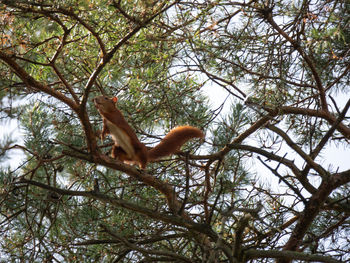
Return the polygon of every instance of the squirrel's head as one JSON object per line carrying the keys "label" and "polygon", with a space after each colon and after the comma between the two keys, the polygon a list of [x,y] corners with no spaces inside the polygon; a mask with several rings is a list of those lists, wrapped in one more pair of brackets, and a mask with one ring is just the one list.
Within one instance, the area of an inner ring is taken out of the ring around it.
{"label": "squirrel's head", "polygon": [[116,108],[115,104],[117,101],[118,100],[117,97],[107,98],[109,97],[103,96],[98,96],[93,99],[95,106],[99,111],[104,112],[110,112],[115,110]]}

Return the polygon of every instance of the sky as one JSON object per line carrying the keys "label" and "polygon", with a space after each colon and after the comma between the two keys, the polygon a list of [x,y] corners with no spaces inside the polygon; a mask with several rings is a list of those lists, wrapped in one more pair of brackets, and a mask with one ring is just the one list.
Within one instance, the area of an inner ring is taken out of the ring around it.
{"label": "sky", "polygon": [[[341,145],[337,147],[334,143],[327,145],[326,149],[322,152],[321,156],[322,158],[321,163],[324,168],[332,167],[332,170],[336,172],[337,168],[339,172],[350,169],[350,149],[345,147]],[[5,136],[9,136],[16,141],[15,143],[23,145],[23,136],[21,131],[18,127],[18,120],[5,121],[7,120],[0,122],[0,137],[2,140]],[[208,97],[212,108],[215,109],[219,107],[228,95],[227,91],[220,87],[214,84],[210,85],[211,84],[204,86],[204,92]],[[21,161],[24,153],[20,150],[11,150],[8,161],[2,163],[3,167],[10,165],[12,169],[16,168]],[[232,101],[228,99],[224,105],[223,114],[228,114]],[[340,105],[344,105],[347,97],[340,94],[338,99],[341,99]],[[256,170],[267,169],[257,161],[256,164]],[[287,146],[282,152],[293,152]],[[251,141],[246,140],[242,143],[250,143]],[[2,106],[6,108],[6,104]],[[7,103],[9,102],[4,101],[3,103]]]}
{"label": "sky", "polygon": [[[321,162],[324,168],[328,168],[330,165],[333,169],[331,170],[337,170],[339,167],[339,172],[350,169],[350,148],[342,145],[337,146],[333,143],[327,145],[327,146],[320,156],[323,158]],[[213,108],[216,108],[220,106],[223,100],[227,97],[228,93],[223,89],[219,87],[212,86],[206,88],[206,92],[210,98],[210,102]],[[340,94],[335,98],[338,103],[341,111],[343,106],[344,106],[348,98],[345,94]],[[228,99],[224,108],[223,112],[228,112],[229,110],[231,101]],[[285,152],[291,152],[293,151],[286,147]],[[348,112],[347,116],[350,116],[350,112]]]}

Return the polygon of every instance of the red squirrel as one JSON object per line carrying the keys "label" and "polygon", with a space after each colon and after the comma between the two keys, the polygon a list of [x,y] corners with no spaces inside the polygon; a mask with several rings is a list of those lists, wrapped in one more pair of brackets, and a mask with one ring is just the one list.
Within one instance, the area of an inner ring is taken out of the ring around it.
{"label": "red squirrel", "polygon": [[173,129],[166,135],[160,143],[153,148],[149,149],[142,143],[138,139],[134,131],[127,122],[121,112],[116,106],[117,99],[116,97],[110,98],[103,96],[99,96],[93,99],[95,105],[103,119],[103,127],[101,135],[102,141],[108,133],[112,136],[114,143],[112,150],[112,157],[129,164],[138,164],[143,169],[145,168],[148,162],[157,160],[168,155],[178,152],[181,146],[186,142],[192,138],[204,138],[204,134],[200,129],[190,126],[180,126]]}

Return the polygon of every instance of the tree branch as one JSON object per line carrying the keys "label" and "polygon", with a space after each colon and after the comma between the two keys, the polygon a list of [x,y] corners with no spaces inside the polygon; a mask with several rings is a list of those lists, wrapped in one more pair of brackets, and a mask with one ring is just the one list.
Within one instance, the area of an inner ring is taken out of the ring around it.
{"label": "tree branch", "polygon": [[327,256],[317,255],[311,255],[306,253],[298,252],[285,251],[273,250],[263,250],[249,249],[245,251],[244,251],[246,259],[270,258],[283,259],[293,260],[312,261],[330,263],[340,263],[342,262]]}
{"label": "tree branch", "polygon": [[[332,125],[337,122],[337,118],[332,113],[323,111],[324,110],[315,110],[311,109],[294,107],[290,106],[282,106],[278,108],[279,114],[283,115],[286,114],[293,114],[310,116],[315,117],[319,117],[326,120],[327,121]],[[337,126],[336,129],[343,134],[346,138],[350,139],[350,128],[340,122]],[[265,107],[264,109],[271,113],[275,113],[276,109],[270,109]]]}
{"label": "tree branch", "polygon": [[292,44],[292,45],[299,53],[302,56],[309,67],[316,83],[316,86],[319,92],[321,104],[322,109],[326,112],[328,112],[328,105],[326,99],[325,91],[323,87],[322,82],[315,66],[312,60],[304,51],[301,47],[299,43],[291,38],[287,33],[280,28],[274,20],[273,17],[272,13],[272,9],[266,9],[264,15],[265,18],[270,25],[282,36],[289,42]]}
{"label": "tree branch", "polygon": [[45,85],[36,80],[25,71],[12,57],[12,56],[7,54],[2,51],[0,51],[0,59],[10,66],[10,67],[15,73],[24,83],[28,88],[30,88],[41,91],[63,102],[69,106],[70,108],[76,112],[78,111],[78,105],[72,100],[65,96],[60,92]]}
{"label": "tree branch", "polygon": [[174,224],[178,226],[184,227],[190,230],[205,234],[211,238],[215,241],[217,238],[217,234],[207,225],[195,223],[178,216],[158,213],[153,210],[155,209],[149,209],[121,199],[108,196],[108,195],[93,191],[80,191],[68,190],[50,186],[37,181],[29,180],[22,178],[16,184],[26,184],[36,186],[43,189],[54,192],[61,195],[77,196],[86,197],[101,201],[103,203],[107,203],[117,207],[122,207],[127,209],[147,216],[153,219],[159,220],[163,222],[168,223]]}

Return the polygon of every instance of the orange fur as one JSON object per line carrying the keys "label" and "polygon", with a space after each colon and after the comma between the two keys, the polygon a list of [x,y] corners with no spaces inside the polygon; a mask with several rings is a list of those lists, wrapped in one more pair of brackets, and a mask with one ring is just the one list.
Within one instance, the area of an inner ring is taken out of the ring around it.
{"label": "orange fur", "polygon": [[204,133],[197,128],[190,126],[180,126],[171,130],[162,140],[157,146],[148,151],[148,161],[154,161],[162,157],[175,153],[180,150],[180,148],[184,143],[193,138],[204,138]]}
{"label": "orange fur", "polygon": [[103,140],[106,134],[111,134],[114,141],[114,145],[112,149],[112,157],[129,164],[137,164],[144,169],[149,161],[154,161],[177,152],[183,144],[192,138],[204,138],[204,133],[197,128],[190,126],[180,126],[171,130],[158,145],[148,151],[144,144],[139,141],[133,129],[129,125],[119,110],[115,107],[116,98],[108,98],[104,96],[99,96],[94,99],[95,105],[103,119],[103,124],[104,124],[101,136]]}

